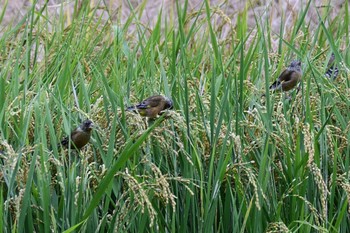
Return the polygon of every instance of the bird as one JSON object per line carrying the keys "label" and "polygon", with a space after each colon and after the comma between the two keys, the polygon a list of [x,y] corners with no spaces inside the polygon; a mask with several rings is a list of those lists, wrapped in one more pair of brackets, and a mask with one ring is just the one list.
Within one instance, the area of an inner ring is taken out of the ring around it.
{"label": "bird", "polygon": [[91,136],[92,129],[94,125],[92,121],[88,119],[84,121],[83,121],[81,125],[71,132],[70,136],[65,137],[59,144],[58,147],[62,146],[66,148],[68,148],[70,143],[70,148],[79,150],[85,146],[89,141]]}
{"label": "bird", "polygon": [[300,61],[296,60],[295,60],[291,62],[291,63],[279,76],[277,80],[268,88],[271,90],[277,90],[286,92],[296,87],[297,85],[300,81],[302,76],[301,63]]}
{"label": "bird", "polygon": [[157,117],[157,115],[161,115],[164,110],[171,109],[173,108],[173,101],[169,98],[165,96],[161,95],[156,95],[148,98],[144,100],[138,104],[133,106],[127,107],[127,111],[129,111],[138,112],[141,116],[146,117],[152,119]]}
{"label": "bird", "polygon": [[339,72],[338,67],[334,65],[335,61],[335,57],[334,53],[332,53],[327,66],[327,71],[325,72],[325,76],[328,78],[332,78],[334,80],[337,76]]}

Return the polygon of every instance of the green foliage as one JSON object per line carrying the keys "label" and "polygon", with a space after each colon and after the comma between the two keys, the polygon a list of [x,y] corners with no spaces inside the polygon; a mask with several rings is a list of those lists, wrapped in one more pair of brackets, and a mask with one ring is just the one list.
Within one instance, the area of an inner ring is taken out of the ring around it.
{"label": "green foliage", "polygon": [[[50,17],[46,4],[40,8],[32,7],[18,24],[4,31],[0,43],[0,232],[280,232],[348,232],[350,227],[349,210],[350,187],[349,178],[350,103],[349,82],[350,53],[348,45],[349,33],[348,1],[334,20],[328,18],[329,6],[316,10],[319,24],[311,27],[306,16],[309,10],[314,8],[311,0],[296,16],[289,32],[282,16],[279,34],[273,31],[269,17],[255,16],[255,27],[248,24],[249,11],[253,6],[247,4],[237,16],[237,24],[233,24],[229,16],[206,0],[194,11],[189,10],[188,1],[176,2],[172,14],[164,18],[164,8],[160,11],[153,29],[140,23],[147,1],[134,8],[129,1],[130,14],[123,24],[107,13],[108,21],[87,1],[76,1],[71,20],[64,18],[65,12],[61,9],[60,18]],[[159,92],[172,97],[175,110],[169,110],[153,123],[125,110],[127,106]],[[268,87],[291,60],[296,58],[302,61],[303,77],[300,92],[280,93],[269,92]],[[81,152],[57,147],[60,140],[85,118],[91,118],[97,126],[90,142]],[[335,63],[341,71],[337,80],[329,80],[324,75],[331,52],[335,53]],[[1,21],[6,10],[2,10],[0,17]]]}

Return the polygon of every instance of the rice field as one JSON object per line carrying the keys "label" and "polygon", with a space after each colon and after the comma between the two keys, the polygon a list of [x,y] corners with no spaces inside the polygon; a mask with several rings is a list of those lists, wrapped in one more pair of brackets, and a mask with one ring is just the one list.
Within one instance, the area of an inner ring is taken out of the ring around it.
{"label": "rice field", "polygon": [[[73,6],[67,9],[64,4],[55,5],[57,14],[53,14],[47,2],[30,5],[23,16],[1,30],[0,47],[0,232],[251,232],[350,232],[350,144],[350,91],[349,2],[345,1],[334,11],[334,2],[323,0],[321,5],[310,0],[295,8],[282,8],[282,3],[271,1],[264,7],[257,1],[240,2],[241,7],[228,13],[232,2],[200,1],[194,7],[190,1],[176,1],[159,6],[159,11],[152,12],[154,22],[145,25],[143,19],[148,17],[147,7],[152,1],[123,1],[123,6],[112,11],[112,2],[76,1],[67,2]],[[125,108],[158,93],[172,98],[174,107],[152,121]],[[303,73],[299,88],[286,92],[270,91],[269,87],[292,61],[301,60]],[[95,124],[90,141],[82,150],[66,149],[56,145],[85,119],[91,119]],[[333,52],[339,73],[334,80],[325,76]],[[0,24],[4,19],[7,2],[4,1],[0,16]],[[277,22],[273,16],[277,11],[279,16]]]}

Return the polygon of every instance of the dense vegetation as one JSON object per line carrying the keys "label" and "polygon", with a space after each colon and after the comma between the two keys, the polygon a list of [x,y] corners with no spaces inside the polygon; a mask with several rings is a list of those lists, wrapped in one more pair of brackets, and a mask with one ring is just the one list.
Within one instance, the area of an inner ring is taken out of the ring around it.
{"label": "dense vegetation", "polygon": [[[7,28],[0,39],[0,194],[0,232],[72,232],[345,232],[350,232],[350,184],[349,180],[350,160],[350,94],[349,8],[347,0],[335,19],[328,18],[329,5],[316,10],[319,24],[311,26],[304,16],[313,6],[310,1],[292,18],[294,27],[286,29],[284,19],[280,23],[280,32],[271,31],[269,17],[256,16],[256,27],[250,28],[247,23],[249,5],[236,15],[238,23],[232,23],[229,16],[206,0],[196,11],[188,11],[188,2],[177,4],[172,17],[159,17],[152,29],[139,22],[147,1],[132,10],[126,21],[121,24],[118,15],[109,15],[108,11],[89,5],[89,1],[76,2],[73,14],[67,19],[64,11],[58,19],[47,14],[47,5],[32,7],[18,24]],[[175,107],[153,122],[125,110],[126,106],[158,93],[171,96]],[[302,60],[303,78],[300,91],[293,90],[288,93],[269,92],[268,88],[293,58]],[[93,119],[96,126],[91,141],[81,152],[58,148],[56,144],[85,118]],[[334,81],[323,76],[332,51],[341,73]]]}

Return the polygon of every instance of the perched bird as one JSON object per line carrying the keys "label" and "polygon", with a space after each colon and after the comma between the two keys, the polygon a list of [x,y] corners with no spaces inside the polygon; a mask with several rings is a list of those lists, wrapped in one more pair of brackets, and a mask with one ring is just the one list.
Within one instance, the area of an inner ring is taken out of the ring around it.
{"label": "perched bird", "polygon": [[296,87],[297,85],[300,81],[302,76],[301,63],[300,61],[296,60],[290,64],[288,68],[283,71],[278,78],[269,88],[271,90],[288,91]]}
{"label": "perched bird", "polygon": [[138,112],[141,116],[145,117],[154,118],[158,115],[161,115],[162,111],[173,108],[173,103],[171,99],[162,95],[156,95],[148,98],[144,100],[138,104],[137,105],[128,107],[127,110],[130,111]]}
{"label": "perched bird", "polygon": [[93,123],[91,120],[87,119],[81,125],[71,132],[70,136],[68,136],[62,140],[58,146],[63,146],[67,148],[68,148],[70,142],[71,146],[70,149],[77,149],[79,150],[86,145],[89,141],[91,136],[91,132],[93,127]]}
{"label": "perched bird", "polygon": [[328,78],[332,78],[334,80],[337,76],[339,72],[338,68],[337,67],[336,65],[335,67],[334,60],[335,62],[335,57],[334,53],[332,53],[329,61],[327,66],[327,70],[325,74],[326,77]]}

